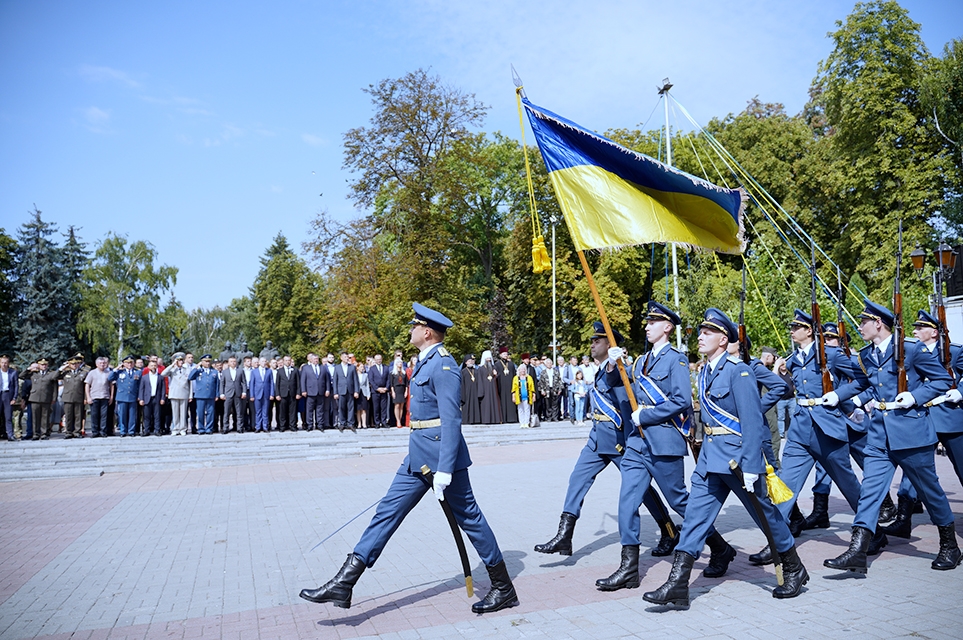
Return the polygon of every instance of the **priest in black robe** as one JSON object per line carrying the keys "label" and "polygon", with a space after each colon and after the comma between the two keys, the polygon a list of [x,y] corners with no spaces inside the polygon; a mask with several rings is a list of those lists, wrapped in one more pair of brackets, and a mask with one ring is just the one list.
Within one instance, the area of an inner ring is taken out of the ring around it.
{"label": "priest in black robe", "polygon": [[503,423],[518,423],[518,418],[517,407],[514,403],[512,396],[512,383],[516,373],[516,365],[510,360],[508,349],[502,346],[499,350],[499,361],[494,365],[497,372],[498,386],[500,401],[501,415]]}
{"label": "priest in black robe", "polygon": [[461,378],[462,424],[481,424],[482,420],[479,396],[479,389],[478,374],[475,368],[475,361],[473,353],[466,355],[462,367]]}
{"label": "priest in black robe", "polygon": [[478,396],[480,400],[481,424],[502,424],[500,402],[498,392],[498,385],[497,370],[492,358],[492,351],[485,351],[482,356],[481,366],[476,369],[476,378],[478,382]]}

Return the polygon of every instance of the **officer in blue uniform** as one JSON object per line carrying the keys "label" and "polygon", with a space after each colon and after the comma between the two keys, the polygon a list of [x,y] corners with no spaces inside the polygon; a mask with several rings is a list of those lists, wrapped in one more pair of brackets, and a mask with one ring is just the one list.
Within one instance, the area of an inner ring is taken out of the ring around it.
{"label": "officer in blue uniform", "polygon": [[[958,388],[963,370],[963,349],[960,345],[950,343],[950,359],[953,371],[954,385],[944,396],[940,396],[928,403],[930,419],[935,428],[938,440],[943,446],[958,476],[963,483],[963,473],[960,466],[963,461],[963,406],[960,402],[961,395]],[[912,516],[918,503],[917,493],[908,476],[904,474],[898,490],[898,504],[896,520],[890,525],[883,528],[887,534],[902,538],[909,538],[912,526]],[[943,368],[946,369],[939,343],[939,324],[936,318],[924,310],[919,310],[914,325],[914,335],[922,343],[925,350],[935,354]]]}
{"label": "officer in blue uniform", "polygon": [[[620,535],[622,544],[621,566],[612,575],[595,583],[600,590],[611,591],[639,586],[639,509],[644,490],[655,480],[669,504],[680,517],[685,517],[688,494],[685,483],[684,458],[687,452],[686,440],[692,420],[692,401],[691,383],[686,356],[668,342],[681,321],[677,314],[658,302],[649,301],[647,313],[646,336],[652,346],[649,352],[636,360],[632,387],[639,406],[633,413],[619,373],[614,367],[606,373],[606,382],[616,392],[621,413],[631,415],[631,423],[626,430],[626,447],[621,466],[622,475],[619,506]],[[711,553],[709,564],[703,573],[707,578],[723,577],[737,552],[712,527],[707,540]]]}
{"label": "officer in blue uniform", "polygon": [[[341,608],[350,608],[353,587],[364,570],[374,565],[388,541],[407,515],[430,489],[441,502],[447,500],[459,525],[468,537],[486,566],[491,580],[491,590],[482,600],[472,605],[473,613],[487,613],[518,605],[519,601],[494,535],[473,496],[468,471],[471,460],[462,432],[460,397],[461,379],[459,365],[442,344],[447,330],[453,323],[445,316],[418,303],[413,303],[414,318],[411,323],[410,343],[421,351],[410,382],[410,422],[409,453],[403,461],[369,525],[337,575],[319,588],[301,590],[300,597],[316,603],[330,602]],[[426,465],[434,475],[432,484],[421,470]]]}
{"label": "officer in blue uniform", "polygon": [[121,437],[132,436],[136,435],[137,409],[137,404],[141,375],[141,371],[134,368],[135,359],[133,355],[127,355],[122,362],[122,366],[116,368],[108,375],[108,380],[116,383],[116,412],[119,430]]}
{"label": "officer in blue uniform", "polygon": [[[672,604],[687,606],[689,602],[688,582],[693,564],[700,553],[712,526],[730,492],[735,492],[755,520],[756,515],[748,492],[764,493],[765,460],[762,442],[771,437],[762,410],[756,379],[748,365],[739,360],[728,359],[727,344],[738,339],[738,328],[722,311],[709,308],[699,329],[699,350],[707,359],[699,378],[702,419],[706,425],[704,442],[700,457],[691,479],[691,489],[684,523],[668,580],[657,590],[643,594],[643,600],[661,605]],[[759,501],[783,564],[784,584],[774,589],[773,596],[777,598],[797,597],[809,577],[797,554],[793,538],[784,519],[763,493]],[[730,461],[735,461],[744,473],[744,487],[730,467]]]}
{"label": "officer in blue uniform", "polygon": [[[610,351],[616,358],[621,357],[623,337],[615,328],[611,329],[617,345],[610,345],[602,322],[596,321],[593,325],[594,332],[591,339],[591,354],[594,360],[601,363],[589,395],[593,427],[571,473],[558,529],[556,536],[546,543],[534,546],[536,552],[550,554],[571,555],[573,551],[572,541],[575,524],[579,516],[584,499],[598,474],[611,463],[620,469],[626,444],[625,428],[631,428],[631,408],[623,414],[621,404],[611,384],[622,385],[621,378],[616,370],[614,378],[607,376],[605,370],[609,361]],[[653,556],[669,556],[678,540],[678,535],[659,496],[650,486],[644,491],[643,502],[660,526],[661,538],[658,546],[651,551]],[[620,520],[620,531],[627,532],[631,523]],[[639,519],[636,513],[634,529],[636,540],[639,532]],[[619,388],[621,396],[628,400],[623,388]],[[637,586],[637,570],[635,576]]]}
{"label": "officer in blue uniform", "polygon": [[[849,428],[844,414],[839,405],[857,394],[862,386],[854,380],[857,370],[851,360],[837,347],[825,345],[826,364],[834,382],[834,390],[824,392],[813,318],[797,308],[789,325],[792,339],[798,347],[786,361],[786,369],[792,374],[796,396],[796,405],[791,417],[779,476],[793,493],[793,497],[777,506],[779,510],[787,519],[814,464],[818,461],[838,486],[855,513],[859,502],[860,484],[853,470],[850,459]],[[755,564],[766,564],[771,560],[765,549],[750,560]],[[876,540],[876,546],[885,545],[885,540]]]}
{"label": "officer in blue uniform", "polygon": [[193,394],[197,404],[198,425],[197,429],[199,434],[212,434],[214,425],[214,409],[219,390],[219,373],[211,367],[212,355],[204,354],[201,359],[200,366],[191,370],[188,380],[195,382]]}
{"label": "officer in blue uniform", "polygon": [[823,563],[829,568],[863,573],[867,571],[867,549],[876,529],[880,506],[898,465],[917,489],[940,535],[940,550],[931,567],[938,570],[954,569],[960,563],[961,553],[956,539],[954,517],[936,473],[934,446],[937,442],[936,431],[929,418],[926,404],[944,394],[951,387],[951,378],[934,355],[916,341],[904,341],[904,364],[908,391],[898,392],[898,365],[893,342],[894,314],[881,305],[868,301],[860,316],[859,332],[869,344],[860,351],[863,391],[856,397],[859,404],[873,410],[864,461],[864,474],[850,546],[846,552]]}

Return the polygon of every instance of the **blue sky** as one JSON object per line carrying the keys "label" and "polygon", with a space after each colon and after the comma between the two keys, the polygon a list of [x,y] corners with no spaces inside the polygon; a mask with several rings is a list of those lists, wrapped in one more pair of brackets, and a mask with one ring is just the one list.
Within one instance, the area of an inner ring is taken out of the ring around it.
{"label": "blue sky", "polygon": [[[75,2],[0,0],[0,225],[12,234],[35,204],[63,230],[74,224],[91,246],[110,230],[155,244],[161,262],[180,268],[175,294],[188,309],[224,305],[247,292],[259,268],[259,258],[280,230],[297,247],[307,238],[309,221],[323,208],[342,220],[359,215],[347,198],[349,173],[341,169],[343,132],[367,124],[372,108],[361,87],[423,67],[492,106],[484,129],[520,137],[509,64],[517,67],[532,101],[595,130],[643,125],[659,102],[655,91],[665,76],[674,82],[673,95],[699,122],[741,110],[752,96],[785,104],[790,114],[800,111],[818,64],[830,51],[829,31],[853,9],[854,2],[679,1],[674,3],[637,1],[335,2]],[[927,47],[938,55],[947,41],[963,36],[963,2],[914,0],[901,3],[920,24]],[[653,129],[661,123],[661,110],[645,126]]]}

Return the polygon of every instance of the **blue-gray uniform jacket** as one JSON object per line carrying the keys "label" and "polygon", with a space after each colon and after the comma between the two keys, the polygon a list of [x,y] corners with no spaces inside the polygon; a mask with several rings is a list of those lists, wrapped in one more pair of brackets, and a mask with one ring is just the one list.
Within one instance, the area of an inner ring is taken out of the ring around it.
{"label": "blue-gray uniform jacket", "polygon": [[111,371],[107,379],[112,382],[116,382],[116,393],[115,398],[116,402],[123,402],[132,403],[137,402],[138,398],[141,375],[141,371],[134,368],[129,370],[125,368]]}
{"label": "blue-gray uniform jacket", "polygon": [[769,369],[758,359],[752,358],[749,364],[753,374],[756,377],[757,383],[767,389],[767,393],[761,397],[761,402],[762,410],[764,414],[774,407],[785,395],[788,389],[788,384],[778,375]]}
{"label": "blue-gray uniform jacket", "polygon": [[193,369],[189,375],[189,380],[194,381],[194,399],[213,400],[218,396],[219,388],[219,373],[213,368],[205,368],[200,366]]}
{"label": "blue-gray uniform jacket", "polygon": [[427,356],[416,364],[409,387],[411,421],[423,421],[441,419],[441,426],[421,429],[412,429],[409,438],[409,452],[402,466],[407,465],[409,472],[419,473],[422,466],[427,465],[432,472],[452,473],[469,467],[471,463],[467,445],[462,434],[462,414],[460,404],[461,382],[461,370],[455,360],[442,345],[430,351]]}
{"label": "blue-gray uniform jacket", "polygon": [[[653,358],[651,352],[636,360],[633,379],[633,389],[640,405],[646,406],[640,414],[640,425],[643,429],[650,450],[654,456],[686,456],[687,446],[683,435],[669,420],[692,407],[692,391],[687,359],[678,349],[670,345],[662,348]],[[660,399],[649,397],[639,382],[638,375],[644,371],[648,378],[655,383],[665,396],[665,401],[655,404]],[[641,451],[641,437],[630,420],[626,425],[627,429],[626,445],[636,451]]]}
{"label": "blue-gray uniform jacket", "polygon": [[[827,436],[844,442],[849,440],[845,408],[839,405],[831,407],[825,405],[803,406],[797,403],[793,411],[791,429],[803,429],[805,433],[793,434],[799,442],[809,443],[808,430],[817,427]],[[786,362],[786,366],[793,378],[797,400],[806,400],[817,399],[823,396],[822,376],[817,357],[818,344],[812,343],[804,362],[800,362],[801,350],[797,350]],[[825,346],[827,363],[834,385],[834,391],[842,402],[856,395],[862,385],[855,381],[858,369],[839,347]]]}
{"label": "blue-gray uniform jacket", "polygon": [[599,455],[622,456],[626,445],[626,429],[630,430],[635,429],[631,420],[631,410],[626,393],[617,369],[607,373],[605,363],[599,366],[595,377],[594,389],[611,403],[618,410],[622,417],[622,425],[618,426],[613,422],[597,417],[604,416],[594,404],[594,398],[592,409],[593,426],[588,438],[586,446]]}
{"label": "blue-gray uniform jacket", "polygon": [[[929,415],[937,433],[963,433],[963,403],[944,402],[929,407]],[[950,359],[954,373],[954,380],[958,388],[963,377],[963,346],[951,343],[950,348]],[[933,346],[934,352],[943,367],[938,343]]]}
{"label": "blue-gray uniform jacket", "polygon": [[[904,347],[908,391],[915,397],[916,405],[907,409],[882,410],[877,408],[873,411],[868,438],[868,444],[879,449],[901,450],[933,445],[937,442],[936,431],[928,415],[926,403],[943,394],[950,388],[951,379],[934,354],[926,350],[920,342],[905,340]],[[860,350],[859,356],[862,369],[865,374],[859,398],[863,404],[870,400],[889,403],[894,402],[897,395],[897,365],[894,353],[894,337],[889,343],[881,361],[877,359],[875,345],[871,344]]]}
{"label": "blue-gray uniform jacket", "polygon": [[770,439],[770,430],[765,423],[757,381],[750,367],[741,361],[722,356],[713,372],[708,362],[699,377],[705,376],[705,391],[707,398],[725,412],[739,418],[741,435],[729,432],[712,419],[703,402],[702,419],[706,426],[703,446],[695,472],[704,478],[708,472],[724,474],[731,474],[729,460],[736,460],[743,472],[761,475],[765,473],[763,442]]}

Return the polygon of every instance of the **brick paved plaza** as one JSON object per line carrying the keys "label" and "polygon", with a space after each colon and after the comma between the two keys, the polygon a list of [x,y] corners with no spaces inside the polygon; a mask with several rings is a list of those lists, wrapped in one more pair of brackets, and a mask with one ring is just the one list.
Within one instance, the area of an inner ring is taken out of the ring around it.
{"label": "brick paved plaza", "polygon": [[[285,461],[239,465],[173,469],[0,483],[0,639],[185,638],[525,638],[963,638],[963,568],[945,573],[928,568],[938,546],[936,530],[925,515],[917,517],[912,540],[895,540],[872,562],[867,577],[841,576],[822,568],[822,561],[847,547],[852,514],[835,488],[830,506],[833,527],[800,537],[800,555],[813,577],[800,597],[784,601],[772,599],[773,570],[749,566],[746,558],[765,543],[740,504],[730,499],[716,525],[740,552],[725,578],[711,581],[700,576],[706,556],[696,562],[690,610],[661,609],[642,602],[641,593],[663,583],[671,563],[643,555],[641,589],[602,593],[593,584],[616,568],[620,549],[615,516],[619,476],[614,467],[602,473],[589,496],[575,532],[575,554],[568,558],[533,553],[532,546],[554,535],[568,476],[582,439],[552,440],[495,446],[473,445],[471,475],[477,498],[496,534],[519,593],[522,606],[485,616],[471,614],[455,547],[440,507],[427,497],[408,517],[376,565],[360,578],[350,611],[306,602],[296,595],[329,579],[341,565],[371,516],[367,513],[312,552],[312,546],[383,494],[404,454],[396,452],[323,460]],[[963,493],[946,457],[936,460],[954,512],[963,514]],[[487,574],[469,545],[478,592],[488,590]],[[257,438],[312,438],[315,433],[237,436],[251,447]],[[658,528],[643,514],[643,546],[655,545]],[[178,446],[203,450],[204,436],[178,441]],[[17,453],[0,447],[0,464],[15,465]],[[369,437],[392,438],[402,447],[407,435],[395,430]],[[170,443],[149,438],[135,446],[162,448]],[[61,448],[64,443],[53,440],[24,446]],[[799,503],[805,513],[811,508],[808,486]]]}

